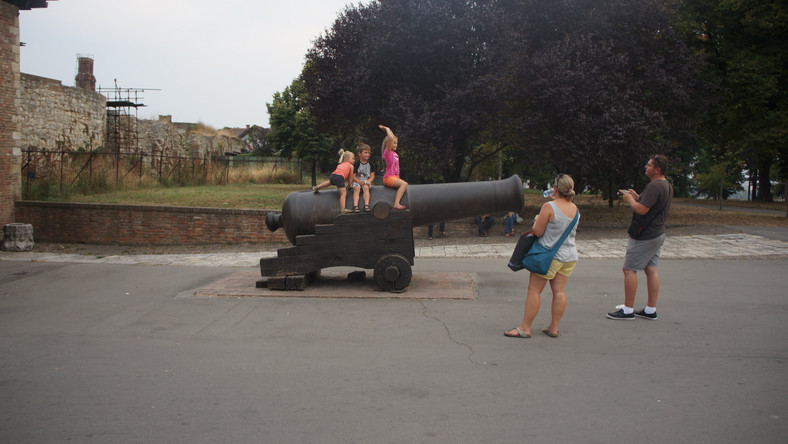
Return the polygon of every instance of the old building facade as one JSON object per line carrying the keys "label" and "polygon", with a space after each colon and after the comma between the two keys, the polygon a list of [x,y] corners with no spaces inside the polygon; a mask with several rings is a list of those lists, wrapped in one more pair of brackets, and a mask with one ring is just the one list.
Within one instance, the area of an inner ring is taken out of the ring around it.
{"label": "old building facade", "polygon": [[18,145],[20,123],[17,117],[17,112],[19,104],[20,76],[19,67],[20,60],[19,21],[19,11],[46,7],[46,0],[0,0],[0,225],[14,222],[14,201],[19,197],[21,190],[21,182],[20,171],[22,155]]}

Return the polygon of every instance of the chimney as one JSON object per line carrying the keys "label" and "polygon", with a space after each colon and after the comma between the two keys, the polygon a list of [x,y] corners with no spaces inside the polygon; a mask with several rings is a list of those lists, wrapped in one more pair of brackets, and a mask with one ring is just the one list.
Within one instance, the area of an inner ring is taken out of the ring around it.
{"label": "chimney", "polygon": [[93,65],[94,61],[91,55],[77,55],[78,61],[78,72],[75,79],[76,86],[89,91],[95,91],[96,78],[93,74]]}

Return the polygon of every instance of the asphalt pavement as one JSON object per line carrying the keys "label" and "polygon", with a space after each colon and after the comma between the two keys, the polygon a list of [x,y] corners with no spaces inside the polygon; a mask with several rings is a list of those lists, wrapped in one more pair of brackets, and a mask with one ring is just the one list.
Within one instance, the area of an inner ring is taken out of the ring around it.
{"label": "asphalt pavement", "polygon": [[[509,252],[473,246],[455,251],[418,250],[413,276],[466,272],[476,297],[466,300],[373,298],[235,297],[199,297],[196,290],[253,267],[263,252],[225,262],[205,254],[156,261],[150,254],[143,258],[35,257],[25,253],[0,253],[0,442],[190,442],[327,442],[542,443],[783,442],[788,434],[788,342],[788,247],[784,241],[746,233],[725,236],[670,238],[660,264],[661,289],[657,320],[611,321],[604,314],[622,302],[621,240],[579,242],[582,257],[567,286],[568,306],[556,340],[537,332],[549,323],[551,293],[547,287],[531,339],[505,338],[502,331],[521,322],[528,274],[511,272],[504,264]],[[645,280],[641,274],[637,308],[645,303]]]}

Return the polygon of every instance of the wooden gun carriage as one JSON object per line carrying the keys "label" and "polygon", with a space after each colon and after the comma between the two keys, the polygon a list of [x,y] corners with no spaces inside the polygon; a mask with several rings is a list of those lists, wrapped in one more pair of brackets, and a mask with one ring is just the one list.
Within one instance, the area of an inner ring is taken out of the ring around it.
{"label": "wooden gun carriage", "polygon": [[[269,213],[266,218],[266,225],[271,232],[283,226],[287,238],[295,246],[279,249],[275,258],[260,259],[261,279],[256,286],[284,290],[303,290],[325,267],[348,266],[374,270],[374,280],[383,290],[398,291],[405,289],[411,281],[415,253],[413,237],[413,227],[500,211],[521,212],[524,203],[522,181],[515,175],[507,179],[495,181],[422,185],[409,185],[401,201],[408,209],[404,210],[391,209],[395,190],[381,186],[372,187],[370,194],[371,212],[340,214],[338,190],[292,192],[284,201],[281,214]],[[352,205],[352,196],[348,193],[348,205]]]}

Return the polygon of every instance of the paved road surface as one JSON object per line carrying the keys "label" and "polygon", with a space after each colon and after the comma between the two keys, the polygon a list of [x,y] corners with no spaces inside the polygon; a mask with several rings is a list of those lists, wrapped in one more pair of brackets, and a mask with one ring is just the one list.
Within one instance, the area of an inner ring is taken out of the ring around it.
{"label": "paved road surface", "polygon": [[[759,237],[727,240],[733,259],[667,259],[660,262],[662,282],[658,320],[610,321],[604,315],[623,300],[620,258],[582,259],[568,284],[569,304],[557,340],[538,334],[530,339],[506,339],[501,333],[521,321],[527,275],[505,269],[500,256],[467,258],[419,257],[413,270],[418,273],[467,272],[474,276],[475,300],[450,300],[262,298],[195,298],[194,290],[239,271],[239,267],[217,266],[214,259],[189,265],[181,260],[167,266],[90,261],[86,263],[54,259],[12,260],[4,253],[0,263],[0,442],[202,443],[317,442],[542,443],[783,442],[788,434],[788,341],[788,265],[783,244]],[[757,242],[777,250],[771,259],[743,259],[737,255],[748,248],[739,244]],[[549,323],[549,288],[534,326],[536,331]],[[638,307],[644,303],[644,283],[641,279]]]}

